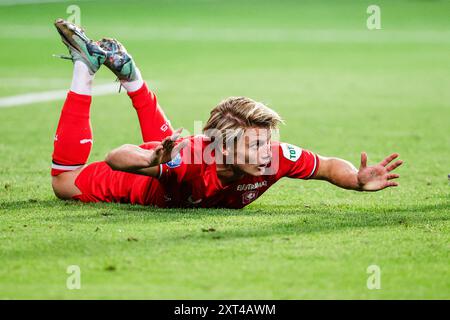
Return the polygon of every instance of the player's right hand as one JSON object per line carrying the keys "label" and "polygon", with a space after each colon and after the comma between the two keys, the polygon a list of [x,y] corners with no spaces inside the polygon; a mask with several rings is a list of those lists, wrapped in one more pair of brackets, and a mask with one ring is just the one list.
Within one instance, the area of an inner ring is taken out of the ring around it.
{"label": "player's right hand", "polygon": [[154,152],[150,161],[150,166],[155,166],[171,161],[180,151],[182,149],[188,144],[188,140],[184,140],[177,144],[176,142],[179,138],[184,128],[178,128],[172,135],[167,137],[163,140],[162,140],[160,144],[155,147]]}

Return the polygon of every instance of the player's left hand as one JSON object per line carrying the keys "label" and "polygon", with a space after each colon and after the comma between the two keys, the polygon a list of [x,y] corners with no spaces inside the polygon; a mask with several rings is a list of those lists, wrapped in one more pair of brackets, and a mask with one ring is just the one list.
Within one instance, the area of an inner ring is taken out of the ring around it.
{"label": "player's left hand", "polygon": [[376,191],[381,190],[388,187],[395,187],[399,185],[397,182],[391,180],[399,178],[399,174],[391,173],[394,169],[400,166],[404,162],[402,160],[398,160],[391,164],[390,163],[399,156],[396,152],[387,157],[382,161],[380,163],[373,166],[367,166],[367,155],[364,151],[361,154],[361,163],[359,171],[357,176],[359,185],[362,191]]}

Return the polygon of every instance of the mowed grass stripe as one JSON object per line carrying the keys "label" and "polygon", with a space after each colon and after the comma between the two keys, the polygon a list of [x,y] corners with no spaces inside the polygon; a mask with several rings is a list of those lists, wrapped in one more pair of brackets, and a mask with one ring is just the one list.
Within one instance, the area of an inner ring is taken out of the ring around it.
{"label": "mowed grass stripe", "polygon": [[[108,26],[102,25],[92,25],[89,29],[94,30],[93,34],[101,34],[107,36],[114,35],[115,38],[134,40],[198,41],[207,42],[264,42],[275,43],[279,42],[302,43],[417,43],[450,44],[450,31],[424,30],[387,30],[371,31],[363,28],[356,30],[322,29],[324,30],[312,29],[308,30],[302,29],[295,30],[289,29],[263,28],[254,29],[244,28],[222,28],[212,27],[207,29],[203,28],[177,27],[179,28],[151,26],[132,27],[112,25]],[[42,26],[4,25],[0,30],[0,38],[25,39],[29,38],[38,39],[55,39],[55,32],[51,20],[48,26]]]}
{"label": "mowed grass stripe", "polygon": [[[197,299],[270,298],[411,299],[450,298],[449,244],[450,240],[450,190],[447,177],[450,154],[447,120],[450,116],[449,83],[450,56],[447,35],[450,27],[445,2],[380,1],[383,30],[367,32],[365,24],[367,4],[357,1],[285,2],[191,1],[147,2],[137,1],[81,2],[82,22],[91,37],[115,36],[126,45],[147,78],[158,79],[164,86],[148,81],[174,125],[190,128],[194,120],[206,120],[212,106],[229,95],[246,95],[269,104],[285,118],[288,124],[281,128],[281,139],[328,156],[343,157],[358,165],[360,151],[368,151],[370,164],[379,161],[390,152],[399,152],[406,164],[400,169],[400,188],[376,193],[360,193],[342,190],[324,182],[284,179],[244,210],[207,209],[203,210],[163,209],[122,204],[62,202],[53,196],[49,173],[53,138],[62,102],[42,102],[26,108],[4,108],[0,110],[0,263],[0,298],[137,298],[182,298]],[[72,64],[51,58],[51,53],[66,53],[51,22],[57,17],[66,15],[67,3],[7,7],[0,10],[1,47],[2,73],[0,88],[1,96],[69,87]],[[124,143],[141,143],[138,120],[127,96],[123,93],[95,98],[91,109],[94,143],[90,161],[103,160],[108,151]],[[367,267],[374,264],[381,267],[381,290],[367,289]],[[81,290],[67,290],[68,265],[81,267]],[[95,84],[115,80],[105,67],[96,77]]]}

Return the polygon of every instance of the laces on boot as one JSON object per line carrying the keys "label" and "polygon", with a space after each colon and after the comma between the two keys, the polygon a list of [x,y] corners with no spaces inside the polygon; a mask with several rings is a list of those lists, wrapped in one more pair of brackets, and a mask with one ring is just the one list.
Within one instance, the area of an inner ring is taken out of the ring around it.
{"label": "laces on boot", "polygon": [[119,78],[117,77],[115,81],[115,82],[119,82],[119,86],[118,93],[122,92],[121,91],[122,86],[123,87],[122,83],[121,83]]}

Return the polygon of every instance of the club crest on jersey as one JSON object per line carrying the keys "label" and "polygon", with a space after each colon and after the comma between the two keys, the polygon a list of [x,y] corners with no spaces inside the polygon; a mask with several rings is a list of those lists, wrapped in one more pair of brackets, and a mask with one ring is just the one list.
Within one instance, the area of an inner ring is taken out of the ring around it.
{"label": "club crest on jersey", "polygon": [[258,195],[259,191],[257,190],[254,190],[246,192],[242,195],[242,203],[244,204],[248,204],[256,199]]}
{"label": "club crest on jersey", "polygon": [[300,157],[302,153],[302,149],[296,146],[284,143],[282,143],[281,146],[283,154],[283,156],[289,160],[294,162],[298,160]]}
{"label": "club crest on jersey", "polygon": [[172,169],[180,166],[182,162],[182,159],[180,153],[178,153],[172,160],[166,163],[167,166]]}

